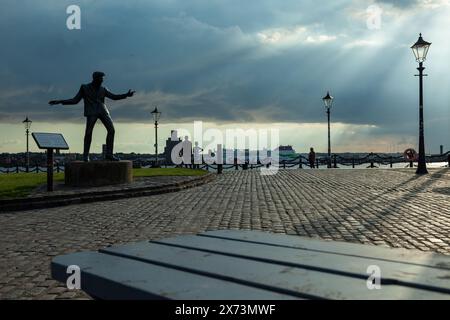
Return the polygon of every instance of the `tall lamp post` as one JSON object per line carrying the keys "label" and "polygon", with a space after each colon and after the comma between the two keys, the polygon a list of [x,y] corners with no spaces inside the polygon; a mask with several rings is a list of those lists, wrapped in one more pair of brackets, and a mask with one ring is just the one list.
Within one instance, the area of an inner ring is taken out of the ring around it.
{"label": "tall lamp post", "polygon": [[427,174],[428,172],[426,166],[425,153],[424,132],[423,109],[423,77],[427,75],[422,74],[424,70],[423,63],[426,59],[427,54],[431,43],[423,40],[421,32],[419,38],[415,44],[411,48],[419,65],[417,69],[419,72],[419,80],[419,153],[418,166],[416,174]]}
{"label": "tall lamp post", "polygon": [[30,161],[29,152],[29,131],[31,127],[32,121],[28,119],[28,115],[25,120],[22,121],[23,125],[24,124],[26,131],[26,171],[28,174],[29,170],[29,159]]}
{"label": "tall lamp post", "polygon": [[324,103],[326,110],[328,121],[328,168],[331,168],[331,148],[330,129],[330,110],[332,106],[334,98],[327,92],[327,95],[324,97],[322,99]]}
{"label": "tall lamp post", "polygon": [[156,106],[155,108],[151,113],[153,117],[155,128],[155,145],[154,143],[155,149],[155,157],[156,155],[155,167],[158,167],[158,138],[157,134],[158,124],[159,119],[160,119],[161,114],[160,110],[159,112]]}

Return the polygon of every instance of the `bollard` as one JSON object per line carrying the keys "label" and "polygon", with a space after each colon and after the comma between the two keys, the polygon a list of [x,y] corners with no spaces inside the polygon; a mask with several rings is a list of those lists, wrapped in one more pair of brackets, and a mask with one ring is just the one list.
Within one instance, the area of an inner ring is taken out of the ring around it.
{"label": "bollard", "polygon": [[223,164],[218,164],[217,167],[217,174],[222,174],[223,170]]}
{"label": "bollard", "polygon": [[355,168],[355,161],[352,157],[352,168]]}
{"label": "bollard", "polygon": [[413,168],[413,161],[410,161],[409,167],[412,168]]}
{"label": "bollard", "polygon": [[334,155],[334,168],[337,168],[337,162],[336,155]]}

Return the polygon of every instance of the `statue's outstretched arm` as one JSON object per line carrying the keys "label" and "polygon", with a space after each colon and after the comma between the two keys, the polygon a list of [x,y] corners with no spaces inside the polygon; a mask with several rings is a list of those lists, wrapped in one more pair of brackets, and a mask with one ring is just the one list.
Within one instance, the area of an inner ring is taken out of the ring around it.
{"label": "statue's outstretched arm", "polygon": [[79,103],[83,96],[83,91],[81,86],[80,89],[74,98],[65,100],[55,100],[49,101],[49,104],[52,105],[62,104],[65,105],[73,105]]}
{"label": "statue's outstretched arm", "polygon": [[61,100],[61,104],[66,105],[71,105],[78,104],[81,100],[83,96],[83,93],[82,88],[81,86],[78,92],[74,98],[65,100]]}
{"label": "statue's outstretched arm", "polygon": [[125,98],[133,96],[133,94],[136,92],[129,90],[127,93],[123,94],[114,94],[110,92],[106,87],[105,89],[105,96],[110,99],[114,100],[118,100],[125,99]]}

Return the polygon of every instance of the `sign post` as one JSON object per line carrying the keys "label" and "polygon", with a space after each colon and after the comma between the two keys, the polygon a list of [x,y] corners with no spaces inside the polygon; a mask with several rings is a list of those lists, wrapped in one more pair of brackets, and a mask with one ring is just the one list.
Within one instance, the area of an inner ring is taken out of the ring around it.
{"label": "sign post", "polygon": [[46,149],[47,155],[47,191],[51,192],[54,190],[53,181],[54,159],[54,150],[65,150],[70,149],[62,134],[54,133],[32,133],[32,135],[40,150],[41,149]]}
{"label": "sign post", "polygon": [[53,178],[54,160],[53,149],[49,148],[51,149],[47,149],[47,191],[51,192],[54,188],[53,187]]}

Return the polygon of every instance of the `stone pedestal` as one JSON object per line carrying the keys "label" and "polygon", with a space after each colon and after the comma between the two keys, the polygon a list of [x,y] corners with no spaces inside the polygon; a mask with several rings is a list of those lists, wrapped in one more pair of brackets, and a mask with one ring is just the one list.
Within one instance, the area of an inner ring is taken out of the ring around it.
{"label": "stone pedestal", "polygon": [[118,184],[131,183],[133,180],[132,161],[95,161],[91,162],[73,161],[65,165],[65,184],[70,186],[81,187],[87,187],[111,185]]}

